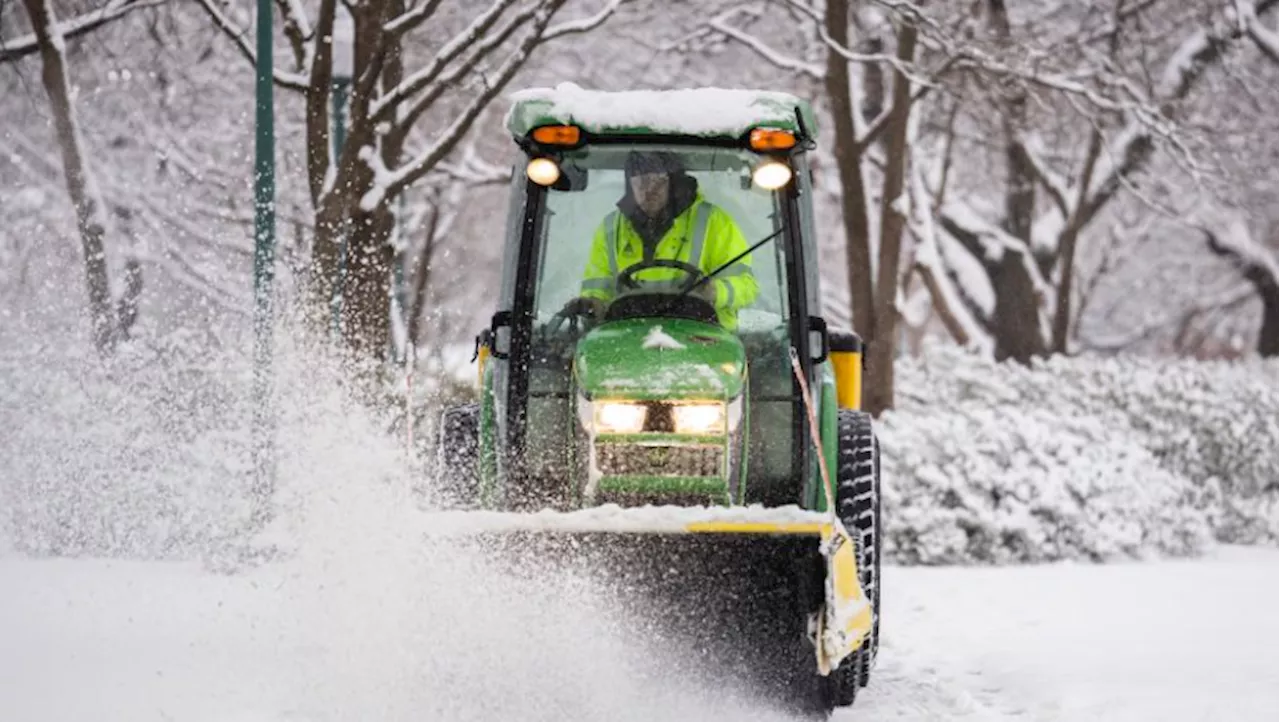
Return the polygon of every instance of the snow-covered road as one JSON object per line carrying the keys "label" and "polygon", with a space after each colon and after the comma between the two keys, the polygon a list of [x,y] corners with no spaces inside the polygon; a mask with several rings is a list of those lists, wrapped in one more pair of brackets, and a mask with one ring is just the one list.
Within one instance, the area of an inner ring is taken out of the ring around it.
{"label": "snow-covered road", "polygon": [[[611,634],[591,595],[568,579],[549,585],[492,580],[466,556],[447,559],[404,548],[371,556],[337,548],[237,575],[217,575],[188,564],[0,558],[0,717],[14,722],[121,721],[235,722],[344,720],[779,719],[778,714],[744,708],[713,690],[644,683],[629,673],[642,658]],[[879,675],[853,708],[836,719],[1213,720],[1275,720],[1278,712],[1278,555],[1276,549],[1224,548],[1196,561],[987,569],[887,568],[884,641]]]}
{"label": "snow-covered road", "polygon": [[1276,549],[1223,547],[1202,560],[1169,562],[964,569],[891,568],[885,573],[885,639],[879,678],[858,703],[858,719],[994,719],[1128,721],[1275,720],[1280,712],[1280,579]]}

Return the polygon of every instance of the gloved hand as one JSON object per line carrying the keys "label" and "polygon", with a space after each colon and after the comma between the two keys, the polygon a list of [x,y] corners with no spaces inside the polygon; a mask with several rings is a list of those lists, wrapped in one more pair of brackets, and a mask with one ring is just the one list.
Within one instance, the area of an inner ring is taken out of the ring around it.
{"label": "gloved hand", "polygon": [[690,292],[690,295],[701,298],[714,306],[716,302],[716,296],[715,279],[704,282]]}
{"label": "gloved hand", "polygon": [[606,304],[599,299],[589,297],[582,296],[571,299],[562,309],[561,314],[568,317],[581,316],[590,316],[597,320],[603,319],[606,308]]}

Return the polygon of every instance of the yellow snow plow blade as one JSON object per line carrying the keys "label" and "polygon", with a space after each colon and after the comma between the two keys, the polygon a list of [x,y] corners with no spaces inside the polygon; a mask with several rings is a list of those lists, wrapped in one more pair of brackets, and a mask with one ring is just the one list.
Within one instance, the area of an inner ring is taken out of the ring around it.
{"label": "yellow snow plow blade", "polygon": [[[822,595],[803,607],[809,615],[808,629],[814,641],[818,674],[827,675],[866,640],[872,628],[872,610],[859,580],[854,543],[842,526],[828,514],[796,508],[652,506],[625,508],[610,504],[569,512],[546,510],[530,513],[479,511],[450,511],[427,514],[424,532],[431,538],[483,538],[484,548],[506,556],[526,556],[531,559],[583,559],[615,575],[622,569],[640,576],[646,563],[661,565],[660,577],[668,578],[677,567],[703,583],[722,588],[729,576],[749,576],[763,566],[791,569],[821,567]],[[773,578],[787,580],[788,573],[779,572]]]}

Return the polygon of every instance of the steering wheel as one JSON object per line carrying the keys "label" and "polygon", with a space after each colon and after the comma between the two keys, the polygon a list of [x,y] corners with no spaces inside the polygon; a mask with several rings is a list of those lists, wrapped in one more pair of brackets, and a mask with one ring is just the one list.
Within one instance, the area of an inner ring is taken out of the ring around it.
{"label": "steering wheel", "polygon": [[652,259],[637,263],[620,272],[617,278],[617,284],[620,290],[632,291],[640,289],[642,282],[634,278],[635,273],[654,268],[667,268],[681,271],[689,278],[680,289],[680,293],[684,293],[691,289],[703,275],[702,270],[691,264],[680,261],[665,259]]}
{"label": "steering wheel", "polygon": [[569,331],[572,337],[577,338],[589,327],[588,321],[593,317],[593,313],[588,307],[578,307],[566,306],[555,313],[542,329],[543,340],[545,341],[551,336],[558,334],[567,321],[569,325]]}

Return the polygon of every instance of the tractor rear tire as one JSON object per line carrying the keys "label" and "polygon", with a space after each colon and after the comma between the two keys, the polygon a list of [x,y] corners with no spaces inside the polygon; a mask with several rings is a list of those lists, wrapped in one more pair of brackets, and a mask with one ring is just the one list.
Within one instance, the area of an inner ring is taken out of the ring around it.
{"label": "tractor rear tire", "polygon": [[840,410],[838,419],[839,437],[835,486],[837,513],[847,530],[854,538],[861,585],[872,606],[872,631],[848,666],[848,672],[859,687],[867,686],[878,653],[880,618],[881,540],[880,485],[880,453],[870,414],[854,410]]}
{"label": "tractor rear tire", "polygon": [[476,402],[446,408],[441,417],[437,450],[437,488],[439,505],[446,508],[468,508],[477,504],[479,489],[479,427],[480,407]]}

